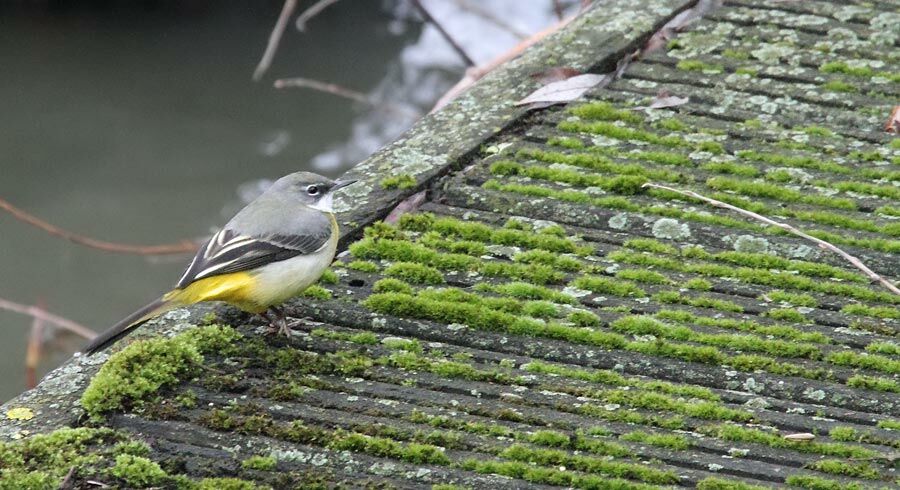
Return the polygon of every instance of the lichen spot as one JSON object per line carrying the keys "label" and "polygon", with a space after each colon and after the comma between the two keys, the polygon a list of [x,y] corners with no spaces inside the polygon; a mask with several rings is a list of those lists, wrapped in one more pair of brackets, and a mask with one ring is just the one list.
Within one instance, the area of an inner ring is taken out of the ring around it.
{"label": "lichen spot", "polygon": [[671,218],[663,218],[656,221],[652,227],[652,234],[657,238],[661,239],[682,240],[690,237],[691,235],[690,229],[688,225]]}
{"label": "lichen spot", "polygon": [[34,412],[30,408],[24,407],[17,407],[11,409],[6,412],[6,418],[10,420],[31,420],[34,416]]}
{"label": "lichen spot", "polygon": [[734,250],[743,253],[769,253],[769,243],[766,239],[749,235],[741,235],[734,241],[733,246]]}
{"label": "lichen spot", "polygon": [[807,388],[804,392],[805,396],[813,400],[820,401],[825,398],[825,393],[822,389],[814,390],[811,388]]}
{"label": "lichen spot", "polygon": [[627,229],[628,225],[628,216],[624,213],[620,213],[611,217],[608,221],[609,227],[618,230],[623,230]]}

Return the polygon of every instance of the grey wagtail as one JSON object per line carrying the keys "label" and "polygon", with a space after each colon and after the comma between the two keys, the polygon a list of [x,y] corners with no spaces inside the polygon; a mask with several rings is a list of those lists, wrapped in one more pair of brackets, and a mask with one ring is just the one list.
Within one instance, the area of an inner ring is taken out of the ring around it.
{"label": "grey wagtail", "polygon": [[82,352],[89,355],[101,350],[142,323],[173,308],[204,301],[224,301],[245,311],[264,315],[273,327],[287,335],[291,333],[279,304],[301,292],[317,281],[334,259],[339,236],[338,227],[332,208],[333,192],[357,181],[353,180],[334,180],[309,172],[297,172],[278,179],[261,195],[241,210],[200,248],[173,290],[133,313],[96,337]]}

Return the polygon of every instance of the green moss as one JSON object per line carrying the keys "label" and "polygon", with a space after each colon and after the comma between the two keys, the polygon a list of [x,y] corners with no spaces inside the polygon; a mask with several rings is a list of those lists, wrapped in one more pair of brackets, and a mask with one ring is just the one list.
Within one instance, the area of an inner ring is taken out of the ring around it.
{"label": "green moss", "polygon": [[854,375],[847,380],[846,385],[855,388],[864,388],[878,391],[887,392],[900,393],[900,383],[894,380],[886,378],[862,375]]}
{"label": "green moss", "polygon": [[389,277],[412,283],[421,284],[441,284],[445,281],[440,271],[432,267],[418,263],[412,262],[397,262],[385,269],[384,274]]}
{"label": "green moss", "polygon": [[806,332],[790,326],[782,325],[765,325],[749,320],[742,320],[726,318],[718,318],[696,315],[687,311],[662,309],[653,316],[663,320],[686,324],[695,324],[712,327],[751,332],[766,336],[779,337],[804,342],[821,343],[830,343],[830,338],[818,332]]}
{"label": "green moss", "polygon": [[569,272],[575,272],[582,269],[582,263],[574,258],[556,254],[545,250],[536,249],[517,253],[513,256],[513,261],[531,264],[532,263],[542,264],[553,267],[557,269]]}
{"label": "green moss", "polygon": [[657,446],[675,450],[686,450],[692,446],[691,442],[684,436],[679,434],[653,434],[641,431],[634,431],[620,435],[620,439],[627,441]]}
{"label": "green moss", "polygon": [[225,356],[234,351],[233,343],[241,337],[233,328],[221,326],[207,326],[188,331],[169,339],[159,338],[136,341],[111,356],[91,381],[81,398],[81,405],[91,417],[96,419],[106,412],[138,404],[164,386],[171,384],[196,371],[203,361],[203,353],[212,351]]}
{"label": "green moss", "polygon": [[722,56],[733,59],[740,60],[750,60],[750,55],[747,51],[743,51],[727,48],[722,51]]}
{"label": "green moss", "polygon": [[766,312],[766,316],[778,320],[793,323],[810,323],[810,321],[801,313],[795,309],[791,308],[778,308],[776,309],[772,309]]}
{"label": "green moss", "polygon": [[801,452],[819,454],[828,456],[862,458],[877,456],[876,452],[861,446],[841,443],[826,443],[810,441],[793,441],[785,438],[778,434],[757,429],[747,428],[732,424],[718,424],[697,429],[702,433],[728,441],[757,443],[772,447],[790,449]]}
{"label": "green moss", "polygon": [[369,308],[382,313],[398,316],[432,320],[444,323],[455,323],[464,324],[476,329],[494,331],[504,331],[517,334],[549,337],[608,347],[622,346],[626,343],[621,336],[582,328],[570,327],[553,323],[548,323],[492,309],[479,304],[453,302],[397,293],[381,293],[372,295],[363,302]]}
{"label": "green moss", "polygon": [[722,311],[735,312],[740,313],[744,311],[743,307],[735,303],[725,300],[703,296],[692,297],[683,295],[677,291],[664,291],[653,295],[653,299],[662,303],[673,304],[682,304],[702,308],[710,308]]}
{"label": "green moss", "polygon": [[533,483],[562,486],[566,486],[583,489],[649,490],[654,487],[617,478],[613,479],[591,475],[583,475],[555,468],[551,468],[518,461],[496,461],[471,458],[463,461],[460,465],[464,470],[485,474],[493,474],[522,479]]}
{"label": "green moss", "polygon": [[335,285],[339,283],[339,277],[334,271],[330,269],[326,269],[323,273],[319,280],[320,283],[325,284],[331,285]]}
{"label": "green moss", "polygon": [[614,386],[628,386],[640,389],[656,391],[663,393],[712,401],[719,401],[718,396],[712,393],[709,389],[697,386],[684,384],[677,384],[661,381],[649,381],[638,378],[627,378],[614,371],[593,369],[575,368],[538,361],[533,361],[521,367],[530,373],[549,374]]}
{"label": "green moss", "polygon": [[807,126],[798,127],[792,128],[796,131],[800,131],[808,135],[829,138],[836,136],[833,131],[825,127],[814,125],[809,125]]}
{"label": "green moss", "polygon": [[791,486],[798,487],[810,490],[863,490],[863,487],[856,483],[851,482],[837,481],[810,475],[789,475],[785,481],[785,483]]}
{"label": "green moss", "polygon": [[571,313],[567,316],[567,320],[577,326],[582,327],[595,327],[600,326],[601,320],[594,314],[587,311],[576,311]]}
{"label": "green moss", "polygon": [[571,442],[570,436],[560,432],[549,430],[539,430],[528,436],[528,441],[532,443],[544,446],[560,447],[565,448],[570,446]]}
{"label": "green moss", "polygon": [[838,80],[831,80],[821,85],[824,89],[832,92],[847,93],[853,93],[858,91],[857,87],[851,84]]}
{"label": "green moss", "polygon": [[707,477],[697,483],[696,490],[769,490],[769,487],[749,484],[739,481],[731,480],[715,477]]}
{"label": "green moss", "polygon": [[880,318],[891,318],[896,319],[900,318],[900,309],[893,307],[878,307],[855,303],[852,303],[844,306],[841,310],[842,313]]}
{"label": "green moss", "polygon": [[838,73],[860,77],[870,77],[874,75],[874,72],[871,68],[863,66],[851,67],[846,62],[840,61],[824,62],[819,68],[819,70],[824,73]]}
{"label": "green moss", "polygon": [[853,463],[841,460],[826,459],[813,462],[806,465],[806,468],[817,471],[833,474],[851,477],[867,479],[879,479],[881,475],[874,467],[867,463]]}
{"label": "green moss", "polygon": [[725,149],[721,143],[714,141],[704,141],[696,144],[696,149],[700,151],[704,151],[712,153],[717,155],[725,153]]}
{"label": "green moss", "polygon": [[373,285],[373,292],[377,293],[388,292],[395,292],[407,294],[412,294],[414,289],[408,284],[398,279],[392,278],[386,278],[376,281]]}
{"label": "green moss", "polygon": [[683,59],[677,63],[676,67],[681,70],[690,71],[698,71],[714,73],[722,73],[725,68],[721,65],[711,64],[695,59]]}
{"label": "green moss", "polygon": [[693,162],[686,156],[677,153],[645,151],[635,151],[621,155],[627,158],[659,164],[674,166],[693,166]]}
{"label": "green moss", "polygon": [[609,294],[617,296],[647,297],[646,292],[632,282],[615,280],[609,278],[596,276],[582,276],[572,281],[571,285],[579,289],[587,290],[597,294]]}
{"label": "green moss", "polygon": [[602,474],[620,478],[628,478],[655,484],[672,484],[678,482],[678,477],[674,472],[659,470],[651,467],[638,464],[613,461],[593,457],[573,455],[564,451],[552,449],[538,449],[519,444],[514,444],[500,453],[500,457],[506,459],[545,466],[558,467],[563,466],[567,468],[590,473]]}
{"label": "green moss", "polygon": [[900,355],[900,344],[893,342],[887,341],[889,342],[873,342],[866,346],[866,351],[873,353],[891,355]]}
{"label": "green moss", "polygon": [[735,73],[739,75],[747,75],[751,77],[755,77],[758,75],[759,69],[755,67],[749,66],[743,66],[735,69]]}
{"label": "green moss", "polygon": [[320,286],[316,285],[311,285],[305,290],[299,296],[321,300],[327,300],[331,299],[332,295],[331,291]]}
{"label": "green moss", "polygon": [[873,354],[850,351],[843,351],[830,354],[825,358],[826,361],[837,365],[855,367],[879,371],[891,374],[896,374],[900,373],[900,360],[895,360],[889,357]]}
{"label": "green moss", "polygon": [[683,122],[675,118],[668,118],[657,121],[653,125],[659,128],[673,131],[684,132],[689,130],[689,127]]}
{"label": "green moss", "polygon": [[623,121],[637,124],[642,122],[644,119],[632,111],[615,109],[609,102],[598,101],[577,106],[569,109],[569,112],[579,117],[586,119],[613,121]]}
{"label": "green moss", "polygon": [[700,278],[693,278],[684,283],[684,287],[688,289],[696,290],[701,291],[708,291],[712,289],[712,284],[708,281],[704,279]]}
{"label": "green moss", "polygon": [[623,246],[634,250],[672,255],[677,253],[677,249],[670,245],[664,243],[657,240],[644,238],[638,238],[634,239],[630,239],[624,242]]}
{"label": "green moss", "polygon": [[401,175],[386,177],[379,182],[384,189],[410,189],[416,187],[417,183],[416,179],[410,175],[405,174]]}
{"label": "green moss", "polygon": [[880,420],[877,425],[880,428],[891,430],[900,430],[900,420],[892,420],[889,419],[885,420]]}
{"label": "green moss", "polygon": [[760,171],[755,167],[751,165],[744,165],[735,163],[730,161],[728,162],[711,162],[703,165],[701,168],[710,172],[730,174],[746,177],[756,177],[760,175]]}
{"label": "green moss", "polygon": [[115,458],[115,464],[110,470],[110,474],[122,480],[130,486],[137,487],[155,486],[163,482],[169,475],[155,462],[143,457],[126,454],[122,454]]}
{"label": "green moss", "polygon": [[380,222],[376,222],[368,226],[364,231],[364,237],[372,239],[408,240],[406,234],[401,230],[388,223]]}
{"label": "green moss", "polygon": [[778,153],[759,152],[752,150],[743,150],[736,153],[739,158],[761,162],[777,166],[807,168],[838,173],[849,173],[850,169],[842,166],[836,163],[806,156],[785,155]]}
{"label": "green moss", "polygon": [[840,209],[856,210],[856,204],[852,200],[819,195],[809,195],[796,190],[768,183],[753,181],[736,180],[724,177],[710,177],[706,182],[707,186],[716,190],[736,192],[746,196],[767,198],[787,202],[798,202]]}
{"label": "green moss", "polygon": [[689,143],[682,138],[677,136],[660,136],[651,132],[623,127],[610,122],[600,121],[587,122],[573,121],[561,121],[558,126],[562,131],[593,133],[616,139],[627,140],[644,141],[648,143],[661,145],[671,147],[693,147],[693,143]]}
{"label": "green moss", "polygon": [[509,283],[495,285],[487,283],[479,283],[474,287],[477,291],[494,293],[519,299],[530,300],[543,300],[563,304],[578,304],[578,299],[572,296],[543,286],[535,285],[523,282],[511,282]]}
{"label": "green moss", "polygon": [[650,284],[662,285],[671,284],[671,281],[664,275],[654,271],[641,269],[624,269],[617,272],[615,276],[616,278],[626,280]]}

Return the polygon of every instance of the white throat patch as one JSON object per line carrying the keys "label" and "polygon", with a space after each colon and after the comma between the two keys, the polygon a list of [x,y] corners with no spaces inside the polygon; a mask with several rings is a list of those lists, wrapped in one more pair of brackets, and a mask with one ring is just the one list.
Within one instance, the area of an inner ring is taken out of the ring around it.
{"label": "white throat patch", "polygon": [[318,201],[314,204],[309,207],[325,212],[332,213],[333,211],[333,201],[334,197],[333,193],[328,193]]}

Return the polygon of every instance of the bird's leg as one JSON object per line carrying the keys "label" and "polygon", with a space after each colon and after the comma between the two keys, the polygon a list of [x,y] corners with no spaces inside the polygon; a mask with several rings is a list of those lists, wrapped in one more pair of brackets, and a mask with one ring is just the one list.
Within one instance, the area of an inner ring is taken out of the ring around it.
{"label": "bird's leg", "polygon": [[280,307],[272,306],[265,312],[265,316],[270,320],[270,329],[284,335],[290,339],[292,335],[292,331],[288,325],[283,311]]}

